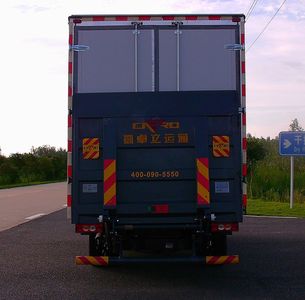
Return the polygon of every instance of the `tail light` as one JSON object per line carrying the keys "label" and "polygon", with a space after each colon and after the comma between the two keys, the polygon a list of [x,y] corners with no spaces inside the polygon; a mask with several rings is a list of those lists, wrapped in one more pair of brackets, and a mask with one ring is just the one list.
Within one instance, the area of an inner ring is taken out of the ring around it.
{"label": "tail light", "polygon": [[152,205],[152,212],[156,214],[168,214],[169,212],[169,205],[165,204],[160,204],[156,205]]}
{"label": "tail light", "polygon": [[90,233],[97,233],[102,232],[103,228],[103,225],[101,224],[76,224],[75,229],[76,233],[85,233],[89,234]]}
{"label": "tail light", "polygon": [[239,229],[238,223],[212,223],[211,226],[211,231],[214,232],[225,232],[238,231]]}

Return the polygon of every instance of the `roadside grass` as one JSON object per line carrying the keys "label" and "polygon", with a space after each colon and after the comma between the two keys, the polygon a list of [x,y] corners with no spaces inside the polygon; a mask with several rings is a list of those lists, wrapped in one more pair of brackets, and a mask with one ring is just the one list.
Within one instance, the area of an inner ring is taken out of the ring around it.
{"label": "roadside grass", "polygon": [[47,181],[35,182],[24,183],[20,183],[4,185],[0,185],[0,189],[7,189],[19,187],[23,187],[36,185],[47,184],[54,183],[63,182],[66,180],[55,180],[51,181]]}
{"label": "roadside grass", "polygon": [[290,209],[289,205],[290,204],[286,202],[264,201],[266,200],[256,199],[249,199],[248,201],[247,210],[247,214],[250,215],[276,216],[295,217],[305,218],[305,204],[295,203],[294,204],[292,209]]}

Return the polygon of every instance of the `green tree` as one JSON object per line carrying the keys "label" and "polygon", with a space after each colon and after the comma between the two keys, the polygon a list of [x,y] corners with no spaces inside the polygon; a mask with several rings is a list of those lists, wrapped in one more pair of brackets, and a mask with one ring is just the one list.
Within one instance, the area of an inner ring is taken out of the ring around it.
{"label": "green tree", "polygon": [[267,153],[266,149],[263,142],[263,139],[256,138],[248,134],[247,137],[247,163],[249,182],[249,194],[251,199],[253,195],[252,186],[253,178],[256,166],[257,166],[257,162],[264,159]]}
{"label": "green tree", "polygon": [[6,158],[5,156],[1,155],[0,156],[0,167],[2,163],[3,164],[5,162]]}
{"label": "green tree", "polygon": [[34,181],[38,181],[40,180],[39,175],[37,171],[37,158],[31,153],[24,153],[23,156],[25,163],[24,167],[20,170],[20,172],[23,176],[23,180],[27,183]]}
{"label": "green tree", "polygon": [[34,156],[39,157],[49,157],[56,156],[57,151],[56,148],[48,145],[44,145],[36,148],[34,147],[31,148],[31,152]]}
{"label": "green tree", "polygon": [[289,126],[289,130],[292,131],[303,131],[305,130],[301,127],[297,118],[296,118],[292,120],[290,125]]}
{"label": "green tree", "polygon": [[61,180],[66,178],[66,170],[67,154],[66,150],[45,145],[35,148],[33,146],[30,153],[15,153],[7,157],[0,155],[0,184],[27,183],[38,181]]}
{"label": "green tree", "polygon": [[18,171],[19,170],[8,161],[10,160],[6,160],[5,162],[1,164],[0,169],[0,175],[1,183],[4,184],[9,184],[18,182],[19,178]]}
{"label": "green tree", "polygon": [[9,160],[17,169],[21,171],[24,167],[26,164],[26,159],[25,154],[16,153],[9,155]]}

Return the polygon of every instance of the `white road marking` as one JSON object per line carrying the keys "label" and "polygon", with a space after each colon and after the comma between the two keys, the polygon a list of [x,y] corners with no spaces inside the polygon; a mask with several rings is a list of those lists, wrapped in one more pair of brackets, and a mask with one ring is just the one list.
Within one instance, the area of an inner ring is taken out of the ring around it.
{"label": "white road marking", "polygon": [[267,218],[282,219],[298,219],[298,217],[293,217],[277,216],[268,216],[252,215],[245,215],[245,217],[260,218]]}
{"label": "white road marking", "polygon": [[40,214],[36,214],[25,218],[25,220],[29,220],[29,221],[34,219],[39,218],[45,215],[45,213],[38,213]]}

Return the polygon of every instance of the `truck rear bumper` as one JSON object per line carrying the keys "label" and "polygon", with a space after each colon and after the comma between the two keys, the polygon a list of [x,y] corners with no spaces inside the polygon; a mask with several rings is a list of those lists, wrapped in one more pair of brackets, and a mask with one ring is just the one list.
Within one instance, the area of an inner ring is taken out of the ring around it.
{"label": "truck rear bumper", "polygon": [[188,263],[200,263],[208,265],[214,265],[239,264],[239,255],[231,255],[227,256],[197,256],[175,257],[119,257],[97,256],[75,256],[75,263],[78,265],[86,265],[105,266],[132,263],[130,264],[141,263]]}

